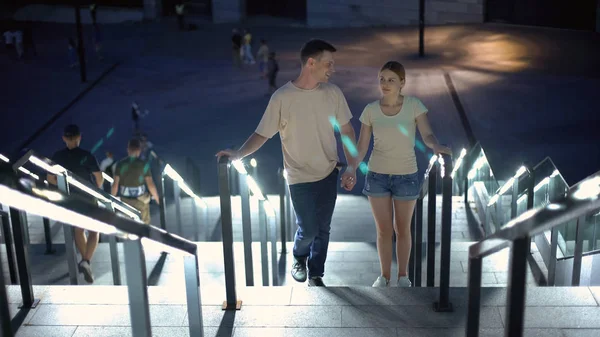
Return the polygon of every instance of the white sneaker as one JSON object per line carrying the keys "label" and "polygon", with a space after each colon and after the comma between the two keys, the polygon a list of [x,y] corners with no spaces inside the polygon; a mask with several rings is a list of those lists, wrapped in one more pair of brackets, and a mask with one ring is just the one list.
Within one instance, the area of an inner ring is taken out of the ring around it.
{"label": "white sneaker", "polygon": [[383,276],[379,276],[375,282],[373,283],[372,287],[389,287],[389,280],[387,279]]}
{"label": "white sneaker", "polygon": [[409,276],[402,276],[404,277],[400,277],[397,282],[397,287],[412,287],[412,284],[408,277]]}

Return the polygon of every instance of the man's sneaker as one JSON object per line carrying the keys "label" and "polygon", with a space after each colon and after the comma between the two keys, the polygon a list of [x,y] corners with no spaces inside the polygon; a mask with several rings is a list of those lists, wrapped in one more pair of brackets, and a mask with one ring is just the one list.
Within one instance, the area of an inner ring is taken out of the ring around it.
{"label": "man's sneaker", "polygon": [[397,282],[397,287],[412,287],[412,284],[408,277],[409,276],[402,276],[404,277],[400,277]]}
{"label": "man's sneaker", "polygon": [[379,276],[375,282],[373,283],[372,287],[389,287],[389,280],[387,279],[383,276]]}
{"label": "man's sneaker", "polygon": [[292,267],[291,274],[294,279],[298,282],[305,282],[307,279],[307,273],[306,258],[298,258],[294,257],[295,261]]}
{"label": "man's sneaker", "polygon": [[89,262],[84,260],[82,260],[79,264],[79,271],[83,273],[85,281],[89,283],[93,283],[95,281],[94,280],[91,267]]}
{"label": "man's sneaker", "polygon": [[325,285],[321,277],[315,276],[316,277],[311,277],[309,280],[308,285],[312,287],[314,286],[319,287],[325,287]]}

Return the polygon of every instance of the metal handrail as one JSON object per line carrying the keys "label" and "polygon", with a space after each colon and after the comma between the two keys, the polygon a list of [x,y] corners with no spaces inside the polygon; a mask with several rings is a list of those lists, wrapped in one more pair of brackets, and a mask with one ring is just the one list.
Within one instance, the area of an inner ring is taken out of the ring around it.
{"label": "metal handrail", "polygon": [[47,173],[58,175],[63,174],[67,174],[68,177],[67,182],[69,186],[74,186],[83,192],[104,202],[110,202],[114,208],[131,217],[137,220],[141,219],[141,213],[133,207],[123,202],[116,197],[94,186],[86,180],[76,175],[69,170],[61,166],[56,164],[49,159],[38,154],[33,150],[29,150],[26,154],[16,161],[12,166],[14,171],[21,169],[26,163],[30,162],[46,172]]}
{"label": "metal handrail", "polygon": [[[21,211],[46,217],[81,228],[125,239],[124,244],[128,288],[133,336],[138,337],[151,335],[151,331],[145,262],[143,246],[158,244],[163,251],[183,253],[187,298],[188,313],[190,320],[190,335],[203,336],[201,305],[199,288],[198,249],[196,244],[158,228],[140,223],[117,215],[109,210],[96,207],[80,197],[38,186],[34,181],[27,179],[19,179],[15,172],[0,164],[0,203],[8,205],[13,220],[17,220]],[[26,253],[23,249],[19,260],[23,261],[19,268],[21,279],[21,288],[24,308],[30,308],[36,305],[33,292]],[[15,235],[15,248],[24,248],[24,241],[22,237],[22,224],[18,221],[13,221],[13,231]],[[11,323],[2,321],[2,325]]]}
{"label": "metal handrail", "polygon": [[527,254],[532,236],[553,228],[573,219],[579,219],[600,210],[600,171],[575,185],[563,198],[538,209],[529,210],[505,225],[502,229],[491,236],[469,247],[469,286],[468,313],[466,331],[468,337],[479,336],[479,317],[482,259],[512,245],[510,273],[506,311],[507,322],[505,330],[505,336],[518,337],[523,336],[523,331],[525,299]]}

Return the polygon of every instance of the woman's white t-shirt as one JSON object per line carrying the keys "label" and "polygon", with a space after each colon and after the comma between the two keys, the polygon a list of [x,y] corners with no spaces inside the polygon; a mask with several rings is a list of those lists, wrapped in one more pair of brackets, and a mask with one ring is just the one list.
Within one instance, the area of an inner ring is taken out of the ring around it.
{"label": "woman's white t-shirt", "polygon": [[368,164],[369,170],[378,173],[400,175],[412,174],[418,171],[415,152],[416,118],[420,115],[429,111],[418,98],[410,96],[405,96],[402,107],[398,113],[392,116],[385,115],[382,111],[379,100],[372,102],[365,107],[359,120],[364,124],[372,127],[374,139],[374,146]]}

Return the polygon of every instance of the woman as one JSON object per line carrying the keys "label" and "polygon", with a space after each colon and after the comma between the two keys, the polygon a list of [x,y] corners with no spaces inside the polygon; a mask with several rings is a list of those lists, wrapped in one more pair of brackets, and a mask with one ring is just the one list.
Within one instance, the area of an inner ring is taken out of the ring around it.
{"label": "woman", "polygon": [[418,98],[402,95],[401,92],[405,84],[405,69],[399,62],[391,61],[383,66],[379,73],[379,86],[383,97],[366,106],[360,118],[362,123],[358,146],[359,155],[356,159],[360,163],[366,155],[372,134],[374,138],[373,150],[368,165],[369,171],[366,177],[363,193],[368,196],[370,202],[377,228],[377,245],[380,262],[381,274],[374,283],[372,287],[385,287],[390,286],[392,257],[392,238],[395,230],[398,270],[397,287],[408,287],[412,285],[407,275],[407,269],[411,246],[410,224],[420,187],[415,151],[415,135],[417,126],[425,144],[437,154],[442,153],[451,154],[451,150],[439,144],[431,129],[426,112],[428,111]]}

